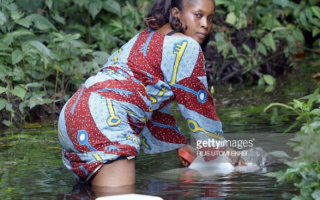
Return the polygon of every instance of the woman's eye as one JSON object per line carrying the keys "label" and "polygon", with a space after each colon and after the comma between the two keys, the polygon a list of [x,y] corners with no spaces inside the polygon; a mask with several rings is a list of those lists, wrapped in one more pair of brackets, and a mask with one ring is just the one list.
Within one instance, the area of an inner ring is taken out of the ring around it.
{"label": "woman's eye", "polygon": [[215,21],[214,20],[214,18],[211,18],[211,17],[207,19],[211,22]]}
{"label": "woman's eye", "polygon": [[201,15],[197,13],[194,15],[199,18],[200,16],[201,18]]}

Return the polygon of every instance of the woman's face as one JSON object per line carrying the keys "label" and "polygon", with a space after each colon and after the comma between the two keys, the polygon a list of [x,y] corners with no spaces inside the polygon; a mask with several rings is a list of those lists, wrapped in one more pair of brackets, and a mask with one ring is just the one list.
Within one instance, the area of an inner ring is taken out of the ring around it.
{"label": "woman's face", "polygon": [[187,28],[184,34],[185,34],[190,37],[191,37],[195,40],[200,44],[202,44],[205,39],[209,34],[212,28],[213,24],[213,20],[215,13],[215,5],[213,0],[184,0],[183,5],[183,12],[179,12],[178,17],[183,25],[188,27]]}

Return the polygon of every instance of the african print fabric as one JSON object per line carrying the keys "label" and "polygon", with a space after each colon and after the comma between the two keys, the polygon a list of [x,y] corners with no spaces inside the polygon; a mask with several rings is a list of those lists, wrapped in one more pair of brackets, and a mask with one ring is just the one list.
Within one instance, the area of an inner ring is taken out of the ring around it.
{"label": "african print fabric", "polygon": [[[199,44],[191,38],[186,36],[165,36],[150,29],[145,29],[109,57],[99,73],[95,76],[90,77],[65,105],[59,119],[59,138],[63,148],[63,163],[82,181],[98,171],[103,164],[115,160],[120,156],[137,156],[141,144],[145,153],[156,153],[174,150],[187,144],[187,140],[179,128],[172,114],[170,103],[175,100],[190,129],[192,136],[197,140],[223,140],[222,125],[216,114],[213,98],[208,91],[205,71],[204,67],[205,61]],[[141,134],[141,141],[138,135]]]}

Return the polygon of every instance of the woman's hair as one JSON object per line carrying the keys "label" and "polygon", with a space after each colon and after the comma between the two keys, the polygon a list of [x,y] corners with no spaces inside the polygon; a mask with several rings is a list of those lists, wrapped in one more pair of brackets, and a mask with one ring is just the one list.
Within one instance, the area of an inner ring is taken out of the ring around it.
{"label": "woman's hair", "polygon": [[[187,26],[185,26],[181,23],[179,18],[173,16],[172,13],[172,9],[175,7],[181,11],[179,12],[183,12],[183,2],[186,1],[192,1],[190,0],[156,0],[150,7],[148,12],[143,19],[146,26],[151,28],[152,29],[156,30],[162,27],[164,24],[169,23],[172,29],[176,30],[180,32],[184,33],[187,28]],[[207,44],[210,40],[210,36],[208,36],[201,45],[203,51]]]}
{"label": "woman's hair", "polygon": [[145,15],[144,20],[145,25],[150,28],[156,30],[162,27],[165,23],[170,23],[171,28],[178,31],[183,32],[185,31],[187,27],[183,26],[184,25],[180,22],[179,18],[173,16],[172,14],[172,10],[174,7],[178,8],[182,13],[183,11],[183,1],[186,1],[184,0],[156,0],[151,6],[149,9],[148,13]]}

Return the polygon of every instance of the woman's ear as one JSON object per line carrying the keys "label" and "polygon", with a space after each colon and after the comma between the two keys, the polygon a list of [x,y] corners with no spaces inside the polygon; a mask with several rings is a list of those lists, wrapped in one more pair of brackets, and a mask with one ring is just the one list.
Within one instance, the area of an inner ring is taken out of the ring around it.
{"label": "woman's ear", "polygon": [[172,15],[173,17],[180,18],[180,10],[178,8],[174,7],[173,9],[172,7]]}

